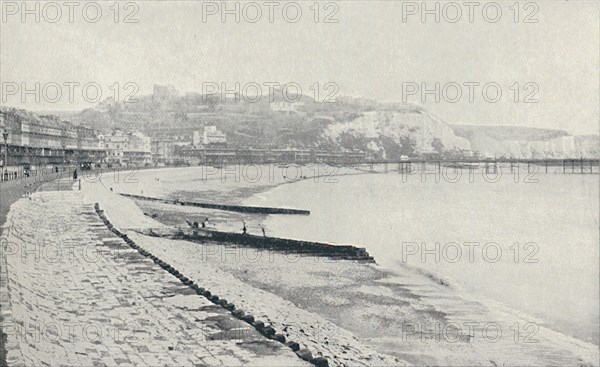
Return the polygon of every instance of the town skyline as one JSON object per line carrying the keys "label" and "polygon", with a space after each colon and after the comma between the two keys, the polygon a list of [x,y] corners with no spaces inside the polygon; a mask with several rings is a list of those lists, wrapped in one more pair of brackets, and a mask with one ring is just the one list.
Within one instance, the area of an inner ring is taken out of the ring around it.
{"label": "town skyline", "polygon": [[[31,109],[4,104],[5,107],[12,108],[18,108],[33,112],[42,115],[55,115],[64,119],[69,120],[68,116],[77,114],[89,109],[97,109],[100,105],[105,104],[108,100],[111,104],[115,102],[113,97],[109,96],[94,104],[89,103],[89,107],[63,110],[59,109]],[[396,100],[387,100],[381,101],[368,96],[357,94],[351,94],[340,92],[332,96],[332,98],[337,98],[338,102],[326,102],[329,103],[339,103],[343,100],[364,100],[373,102],[378,106],[382,107],[394,105],[401,105],[416,106],[425,110],[429,110],[424,103]],[[443,116],[435,115],[441,120],[451,125],[468,126],[485,126],[489,127],[520,128],[526,128],[545,129],[563,131],[573,135],[587,135],[596,136],[600,135],[600,131],[592,131],[588,134],[579,134],[566,128],[540,127],[525,124],[509,123],[504,124],[484,123],[452,122],[447,121]],[[203,95],[201,90],[190,90],[182,91],[170,84],[165,85],[161,85],[154,83],[152,92],[145,94],[132,95],[132,98],[141,97],[153,97],[156,87],[169,88],[174,88],[177,94],[173,97],[182,97],[196,95]],[[215,98],[233,100],[233,93],[217,91],[212,94]],[[265,95],[261,95],[260,103],[269,103],[269,99],[271,91],[267,91]],[[239,103],[256,103],[254,102],[246,102],[243,97],[239,97]],[[124,105],[123,101],[118,101],[117,103]],[[282,97],[278,94],[279,100]],[[285,83],[280,83],[281,87]]]}

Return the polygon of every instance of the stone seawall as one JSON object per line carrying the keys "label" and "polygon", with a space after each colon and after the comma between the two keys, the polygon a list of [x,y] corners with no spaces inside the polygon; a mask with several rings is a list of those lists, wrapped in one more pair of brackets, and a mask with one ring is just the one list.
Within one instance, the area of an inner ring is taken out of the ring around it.
{"label": "stone seawall", "polygon": [[168,263],[162,260],[137,244],[126,234],[115,228],[96,202],[95,207],[96,212],[109,230],[122,239],[133,249],[137,251],[143,256],[148,258],[182,282],[186,286],[190,287],[195,293],[206,298],[214,304],[223,307],[225,310],[230,311],[233,316],[255,328],[258,332],[267,338],[279,342],[288,347],[295,352],[298,357],[318,367],[329,367],[328,360],[322,356],[314,357],[310,351],[305,348],[301,348],[299,343],[287,339],[283,334],[279,333],[272,327],[260,320],[255,319],[253,315],[247,314],[232,303],[195,283]]}
{"label": "stone seawall", "polygon": [[133,248],[122,238],[111,232],[97,215],[92,204],[85,201],[81,192],[37,192],[28,200],[19,200],[11,209],[7,222],[8,227],[2,238],[2,269],[6,269],[2,291],[3,329],[7,335],[7,365],[76,365],[81,366],[152,365],[191,365],[306,366],[311,365],[299,358],[294,352],[277,341],[266,338],[253,327],[233,316],[224,308],[201,296]]}

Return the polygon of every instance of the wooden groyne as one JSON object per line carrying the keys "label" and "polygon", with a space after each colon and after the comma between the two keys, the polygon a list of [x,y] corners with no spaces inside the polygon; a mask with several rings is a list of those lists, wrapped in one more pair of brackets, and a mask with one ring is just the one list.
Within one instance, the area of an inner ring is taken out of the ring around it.
{"label": "wooden groyne", "polygon": [[253,235],[218,231],[210,229],[170,230],[166,232],[162,229],[149,229],[140,231],[143,234],[156,237],[163,237],[178,240],[183,240],[197,242],[204,242],[209,241],[233,244],[261,249],[265,249],[297,254],[326,257],[347,260],[356,260],[368,262],[375,262],[373,257],[369,255],[365,248],[361,248],[349,245],[335,245],[324,243]]}
{"label": "wooden groyne", "polygon": [[233,205],[217,204],[205,203],[191,202],[149,197],[145,196],[121,193],[120,195],[140,200],[154,201],[169,204],[185,206],[191,206],[212,209],[245,213],[272,214],[281,214],[304,215],[310,215],[310,211],[306,210],[284,208],[264,207]]}

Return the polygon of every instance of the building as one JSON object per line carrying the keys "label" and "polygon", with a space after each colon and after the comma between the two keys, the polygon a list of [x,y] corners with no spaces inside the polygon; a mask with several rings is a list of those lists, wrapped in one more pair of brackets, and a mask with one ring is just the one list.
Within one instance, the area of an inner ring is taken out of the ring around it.
{"label": "building", "polygon": [[[55,116],[47,115],[38,115],[22,109],[0,107],[0,130],[8,132],[8,170],[19,178],[26,170],[29,172],[34,171],[39,167],[69,164],[99,163],[103,158],[104,153],[100,146],[94,129],[76,126]],[[3,157],[5,148],[3,143],[0,151]]]}
{"label": "building", "polygon": [[111,134],[99,136],[100,147],[106,151],[106,163],[110,165],[118,164],[124,166],[146,166],[152,164],[151,138],[138,131],[126,133],[116,128]]}
{"label": "building", "polygon": [[336,98],[341,104],[345,104],[357,106],[374,108],[378,106],[378,102],[375,100],[362,97],[356,97],[345,95],[347,96],[337,96]]}
{"label": "building", "polygon": [[220,144],[222,145],[226,144],[226,134],[220,131],[214,126],[206,126],[204,127],[202,143],[204,145]]}
{"label": "building", "polygon": [[179,95],[179,93],[176,88],[172,85],[168,85],[166,86],[155,84],[153,88],[153,93],[152,98],[153,102],[162,102],[167,101]]}
{"label": "building", "polygon": [[75,126],[76,138],[77,143],[76,145],[78,149],[92,149],[97,148],[98,144],[98,138],[95,132],[91,127],[80,125]]}
{"label": "building", "polygon": [[173,139],[164,137],[162,138],[152,138],[151,142],[151,146],[152,160],[155,164],[169,164],[173,163],[174,158],[175,154],[175,145]]}
{"label": "building", "polygon": [[128,139],[123,154],[123,161],[126,165],[141,166],[146,166],[152,164],[151,138],[140,132],[132,132],[128,134]]}
{"label": "building", "polygon": [[282,101],[278,101],[276,102],[272,102],[270,105],[271,110],[288,114],[292,114],[301,113],[300,108],[304,106],[304,102],[292,102]]}
{"label": "building", "polygon": [[125,146],[128,140],[126,135],[122,131],[117,129],[110,134],[106,135],[99,135],[99,147],[106,151],[106,157],[105,162],[110,166],[114,164],[123,165],[123,159]]}
{"label": "building", "polygon": [[200,132],[197,130],[196,129],[193,133],[192,141],[192,145],[194,146],[198,146],[202,143],[201,138]]}

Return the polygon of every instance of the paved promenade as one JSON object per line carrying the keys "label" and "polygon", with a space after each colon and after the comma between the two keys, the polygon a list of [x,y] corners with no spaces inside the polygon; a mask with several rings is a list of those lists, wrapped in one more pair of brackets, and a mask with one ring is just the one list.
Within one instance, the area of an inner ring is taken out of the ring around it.
{"label": "paved promenade", "polygon": [[310,366],[282,344],[265,338],[247,324],[231,316],[229,312],[198,295],[151,261],[132,249],[106,228],[94,211],[93,203],[85,203],[80,191],[55,192],[39,192],[14,204],[7,218],[7,227],[2,238],[2,295],[3,329],[8,336],[7,359],[9,365],[41,366],[46,365],[92,366],[135,365],[258,366]]}

